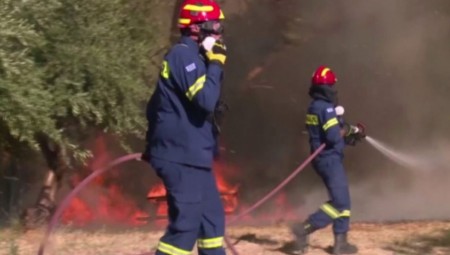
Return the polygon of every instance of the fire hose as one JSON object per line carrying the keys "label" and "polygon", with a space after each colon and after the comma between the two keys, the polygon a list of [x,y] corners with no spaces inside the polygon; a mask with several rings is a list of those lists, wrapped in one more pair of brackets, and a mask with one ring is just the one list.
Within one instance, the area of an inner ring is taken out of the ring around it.
{"label": "fire hose", "polygon": [[[53,231],[57,224],[59,219],[64,211],[79,192],[94,179],[116,166],[128,161],[133,160],[140,159],[141,155],[140,153],[136,153],[123,156],[112,161],[104,167],[93,171],[90,175],[79,183],[62,201],[53,215],[49,223],[46,231],[42,240],[37,255],[44,255],[45,248]],[[244,216],[248,214],[263,204],[277,193],[284,187],[308,165],[325,147],[325,144],[323,144],[318,148],[300,165],[286,178],[270,192],[250,207],[233,218],[228,223],[228,225],[235,223]],[[234,255],[239,255],[228,237],[225,236],[225,243],[232,253]],[[139,255],[150,255],[153,253],[145,253]]]}

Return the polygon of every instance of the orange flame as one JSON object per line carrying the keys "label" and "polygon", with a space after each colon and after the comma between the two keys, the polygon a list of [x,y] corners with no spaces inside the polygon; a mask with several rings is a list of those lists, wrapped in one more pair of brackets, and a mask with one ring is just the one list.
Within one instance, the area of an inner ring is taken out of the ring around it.
{"label": "orange flame", "polygon": [[[216,182],[224,207],[226,213],[229,214],[233,213],[238,207],[238,199],[237,195],[239,187],[238,185],[232,185],[226,182],[224,175],[225,172],[230,170],[230,167],[219,161],[215,161],[213,167],[216,177]],[[167,214],[166,191],[162,182],[158,182],[157,184],[152,187],[148,193],[147,197],[150,202],[156,207],[155,212],[157,217],[165,217]]]}
{"label": "orange flame", "polygon": [[[123,195],[121,188],[114,184],[106,184],[104,176],[99,176],[82,191],[76,198],[72,200],[68,207],[63,214],[61,220],[62,224],[69,224],[77,226],[84,226],[92,223],[123,224],[137,226],[146,224],[138,219],[149,215],[142,211],[134,204],[132,200]],[[105,136],[99,136],[95,141],[93,152],[95,158],[88,165],[90,170],[96,170],[110,162],[112,159],[108,153]],[[76,175],[72,180],[74,184],[78,184],[81,180],[81,175]]]}
{"label": "orange flame", "polygon": [[[93,223],[116,224],[124,224],[130,226],[137,226],[148,224],[147,220],[152,219],[155,226],[163,226],[166,222],[167,210],[166,195],[166,191],[162,182],[160,181],[150,188],[147,198],[151,205],[153,205],[154,211],[150,212],[144,212],[130,199],[125,196],[123,190],[117,185],[106,182],[104,176],[101,176],[96,179],[72,201],[62,216],[61,223],[79,226],[83,226]],[[226,164],[221,161],[215,161],[213,167],[216,179],[216,183],[224,206],[225,211],[228,215],[244,211],[247,207],[244,205],[240,205],[238,198],[239,185],[230,184],[229,180],[239,173],[238,169]],[[246,222],[269,222],[275,220],[286,220],[298,218],[298,215],[290,204],[285,193],[281,193],[269,202],[267,208],[264,213],[257,213],[245,216],[242,220]],[[109,154],[105,136],[99,136],[94,143],[93,152],[95,157],[88,165],[90,170],[94,170],[104,166],[113,159]],[[82,178],[81,174],[73,177],[73,184],[79,183]],[[118,173],[114,171],[107,176],[117,177]]]}

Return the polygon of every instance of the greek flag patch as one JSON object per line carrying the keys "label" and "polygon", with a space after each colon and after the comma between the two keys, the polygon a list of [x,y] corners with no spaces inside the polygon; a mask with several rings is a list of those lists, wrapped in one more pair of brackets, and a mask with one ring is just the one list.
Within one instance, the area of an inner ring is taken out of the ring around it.
{"label": "greek flag patch", "polygon": [[187,66],[185,68],[187,72],[191,72],[195,70],[196,68],[196,67],[195,63],[191,63],[193,64],[190,64]]}
{"label": "greek flag patch", "polygon": [[334,112],[334,108],[330,107],[332,108],[328,108],[325,110],[329,113],[330,113]]}

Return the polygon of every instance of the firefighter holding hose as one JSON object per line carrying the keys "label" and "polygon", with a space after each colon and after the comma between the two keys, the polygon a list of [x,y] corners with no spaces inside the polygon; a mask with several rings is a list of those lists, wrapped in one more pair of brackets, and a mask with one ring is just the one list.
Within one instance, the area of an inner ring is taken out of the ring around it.
{"label": "firefighter holding hose", "polygon": [[146,140],[147,144],[141,159],[149,162],[163,182],[167,193],[169,224],[157,247],[156,255],[189,255],[197,242],[198,255],[225,255],[224,247],[225,213],[212,170],[213,157],[216,151],[218,130],[215,117],[219,103],[223,71],[226,58],[226,48],[222,41],[224,15],[218,4],[212,0],[186,0],[182,3],[178,22],[181,33],[181,40],[173,46],[165,56],[156,89],[147,106],[148,127]]}
{"label": "firefighter holding hose", "polygon": [[308,131],[311,153],[325,143],[325,147],[312,162],[314,169],[323,181],[327,189],[329,196],[329,201],[325,203],[314,213],[309,216],[307,220],[292,227],[292,231],[296,238],[295,254],[304,254],[308,245],[308,235],[333,223],[334,243],[332,250],[332,254],[354,254],[358,251],[357,247],[351,244],[347,240],[347,234],[349,230],[350,216],[350,197],[348,183],[346,173],[343,164],[343,151],[346,144],[353,145],[364,137],[365,137],[364,128],[361,124],[355,126],[345,123],[342,116],[343,108],[337,106],[337,93],[335,89],[336,77],[333,71],[329,68],[321,65],[314,73],[312,77],[312,83],[309,92],[312,101],[309,106],[306,117],[306,127]]}

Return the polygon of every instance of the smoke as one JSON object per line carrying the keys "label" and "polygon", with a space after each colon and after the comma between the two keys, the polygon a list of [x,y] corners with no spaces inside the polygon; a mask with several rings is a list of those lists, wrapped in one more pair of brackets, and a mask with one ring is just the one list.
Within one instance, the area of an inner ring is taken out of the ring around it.
{"label": "smoke", "polygon": [[449,190],[448,183],[450,176],[449,168],[450,162],[448,155],[450,148],[450,141],[442,141],[438,144],[431,144],[427,146],[415,147],[410,146],[398,149],[388,148],[384,145],[376,140],[370,139],[371,144],[376,144],[376,148],[391,159],[396,164],[389,170],[398,172],[405,176],[406,181],[398,180],[396,181],[384,180],[381,192],[376,192],[377,196],[369,200],[365,199],[362,194],[366,195],[370,194],[370,190],[376,189],[375,183],[367,185],[360,184],[355,186],[354,190],[356,207],[361,210],[359,218],[377,220],[431,219],[447,219],[450,214],[450,208],[446,203]]}
{"label": "smoke", "polygon": [[[307,94],[311,74],[318,65],[324,64],[330,66],[338,76],[339,101],[346,109],[346,119],[351,122],[361,121],[367,125],[369,134],[401,152],[425,163],[419,167],[423,169],[438,158],[440,166],[421,171],[415,171],[397,164],[372,147],[365,143],[346,149],[345,165],[349,175],[355,219],[366,220],[380,219],[384,220],[399,219],[438,218],[450,215],[450,206],[444,196],[450,192],[448,166],[445,154],[448,150],[450,120],[447,115],[450,73],[450,52],[448,45],[450,38],[450,3],[445,0],[398,0],[388,1],[366,0],[311,0],[257,0],[248,4],[245,15],[233,16],[228,27],[230,56],[225,79],[225,94],[231,109],[226,117],[223,138],[227,152],[225,157],[241,166],[244,198],[251,202],[273,187],[293,170],[308,154],[307,137],[302,134],[305,111],[309,101]],[[308,168],[287,189],[291,195],[292,203],[304,204],[309,211],[327,199],[324,188],[312,169]],[[256,74],[247,79],[247,75],[254,69]]]}
{"label": "smoke", "polygon": [[[433,147],[414,147],[394,148],[368,136],[368,142],[378,151],[374,152],[382,154],[390,161],[385,163],[385,168],[377,169],[378,173],[374,175],[376,179],[354,182],[351,188],[353,203],[354,219],[359,220],[387,221],[398,220],[448,219],[450,209],[446,204],[449,188],[447,184],[450,177],[449,169],[450,159],[447,153],[450,149],[450,141],[442,141]],[[316,188],[308,197],[304,205],[308,210],[313,210],[327,199],[325,189]],[[391,172],[383,172],[387,168]]]}

